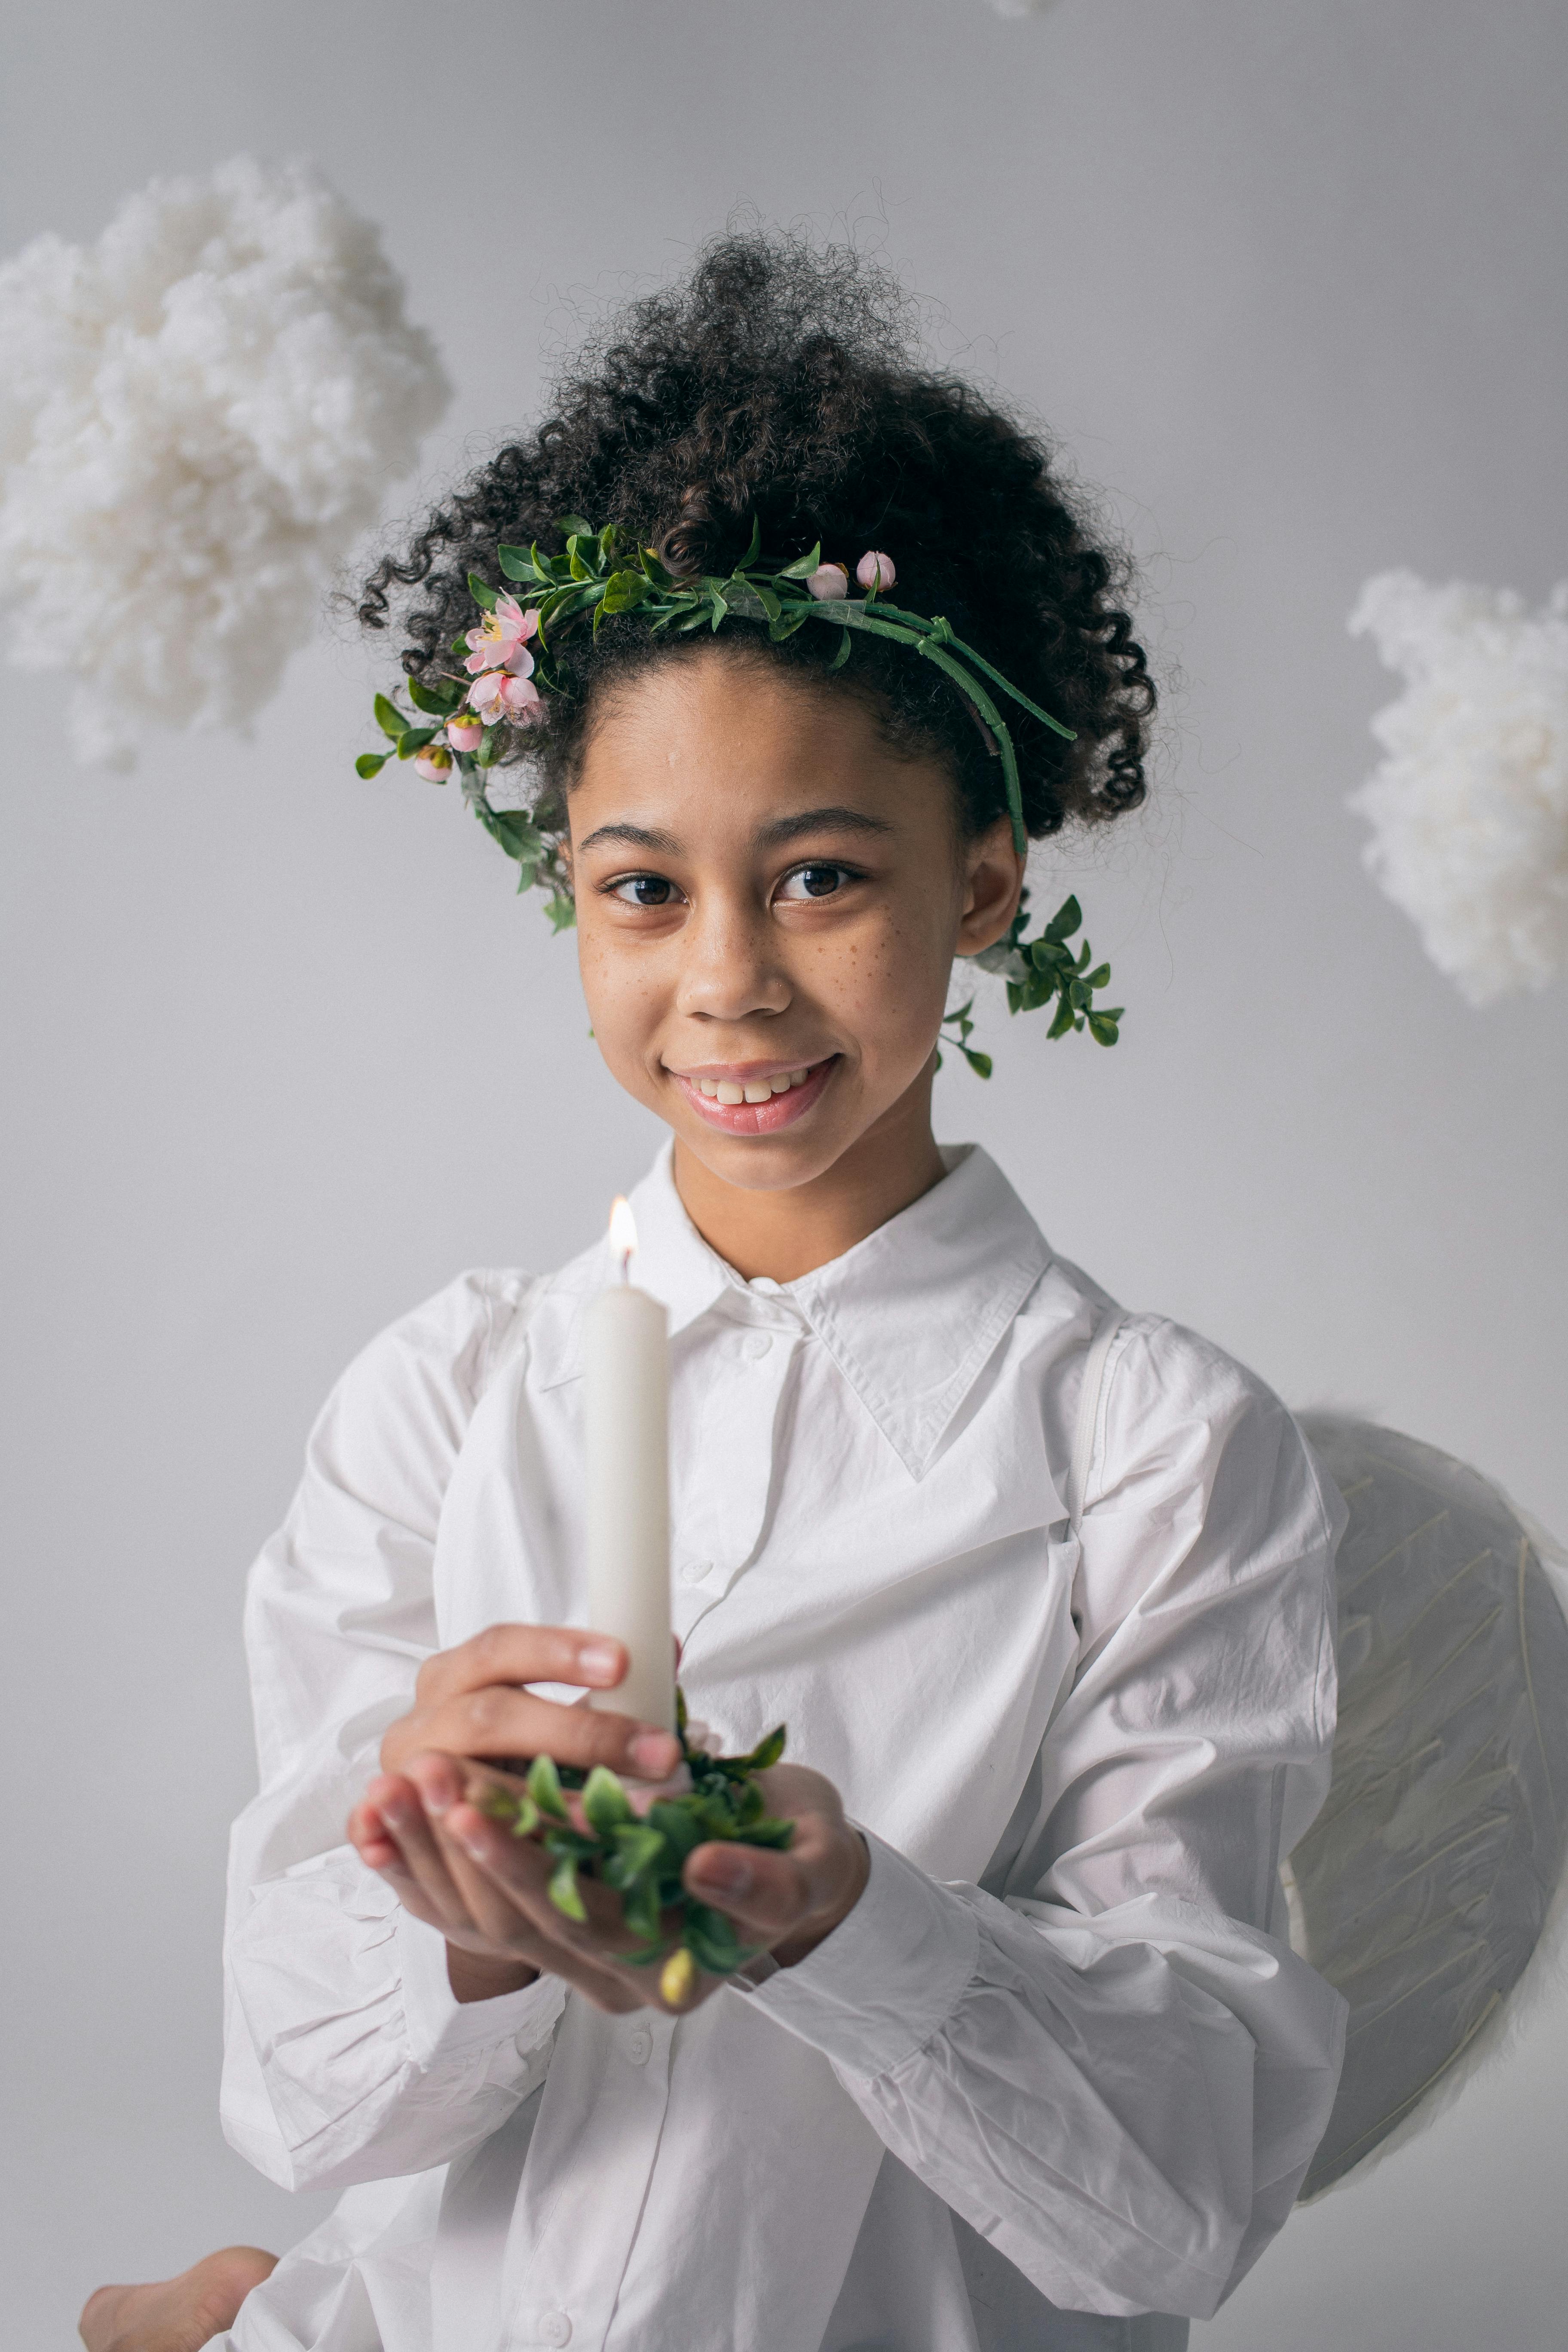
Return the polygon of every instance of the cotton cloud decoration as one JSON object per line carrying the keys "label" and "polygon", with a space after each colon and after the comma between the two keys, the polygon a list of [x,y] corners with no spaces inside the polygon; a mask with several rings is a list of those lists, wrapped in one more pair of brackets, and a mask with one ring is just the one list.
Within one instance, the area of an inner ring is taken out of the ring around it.
{"label": "cotton cloud decoration", "polygon": [[270,168],[239,156],[204,179],[158,180],[129,200],[92,247],[42,236],[0,269],[0,576],[18,664],[71,674],[73,747],[86,761],[127,767],[150,726],[208,728],[246,723],[275,691],[289,656],[308,639],[331,569],[375,517],[388,483],[411,469],[419,441],[451,397],[430,336],[405,320],[402,282],[384,256],[378,233],[301,162]]}
{"label": "cotton cloud decoration", "polygon": [[1477,1006],[1549,982],[1568,961],[1568,583],[1557,589],[1543,610],[1531,614],[1517,593],[1457,583],[1435,587],[1401,570],[1368,580],[1349,623],[1352,634],[1370,635],[1384,661],[1405,679],[1405,690],[1372,719],[1385,757],[1349,803],[1372,823],[1363,859],[1387,896],[1414,919],[1430,958]]}

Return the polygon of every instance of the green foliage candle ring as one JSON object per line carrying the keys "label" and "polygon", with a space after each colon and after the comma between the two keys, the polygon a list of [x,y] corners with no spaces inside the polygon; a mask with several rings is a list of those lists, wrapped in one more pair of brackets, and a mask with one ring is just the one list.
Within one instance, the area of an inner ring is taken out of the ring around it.
{"label": "green foliage candle ring", "polygon": [[[686,2005],[699,1969],[727,1976],[756,1956],[757,1948],[742,1947],[729,1917],[689,1894],[681,1877],[687,1857],[702,1843],[721,1840],[781,1850],[792,1843],[794,1822],[770,1817],[758,1777],[784,1754],[786,1730],[780,1725],[745,1757],[714,1757],[692,1736],[683,1696],[677,1691],[677,1726],[691,1785],[688,1792],[657,1798],[644,1813],[637,1811],[619,1777],[601,1765],[587,1773],[558,1766],[546,1755],[532,1759],[524,1790],[495,1789],[483,1800],[482,1810],[519,1838],[534,1836],[557,1864],[548,1890],[557,1910],[577,1923],[587,1919],[580,1883],[584,1876],[618,1893],[626,1926],[642,1940],[621,1958],[635,1968],[661,1964],[659,1992],[672,2009]],[[584,1827],[577,1826],[565,1801],[566,1791],[579,1792]]]}

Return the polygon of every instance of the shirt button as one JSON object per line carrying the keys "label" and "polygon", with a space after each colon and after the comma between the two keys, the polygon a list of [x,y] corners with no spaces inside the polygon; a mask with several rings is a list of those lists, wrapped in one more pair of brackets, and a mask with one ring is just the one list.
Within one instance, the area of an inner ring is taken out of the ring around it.
{"label": "shirt button", "polygon": [[545,2312],[541,2317],[538,2328],[539,2338],[543,2344],[552,2347],[563,2347],[568,2344],[573,2331],[570,2318],[563,2310]]}
{"label": "shirt button", "polygon": [[682,1584],[692,1585],[701,1582],[710,1571],[711,1563],[705,1560],[689,1560],[683,1565],[679,1572]]}
{"label": "shirt button", "polygon": [[742,1351],[743,1357],[750,1360],[760,1360],[769,1353],[773,1345],[772,1334],[757,1333],[746,1338],[742,1343]]}
{"label": "shirt button", "polygon": [[639,2067],[647,2063],[652,2053],[652,2036],[647,2030],[639,2027],[631,2032],[626,2042],[626,2055],[632,2063]]}

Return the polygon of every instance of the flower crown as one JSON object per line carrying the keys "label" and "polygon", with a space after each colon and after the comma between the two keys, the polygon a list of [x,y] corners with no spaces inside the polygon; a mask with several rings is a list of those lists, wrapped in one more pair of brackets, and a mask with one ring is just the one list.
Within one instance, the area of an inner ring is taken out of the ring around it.
{"label": "flower crown", "polygon": [[[1075,733],[1012,685],[940,616],[926,618],[886,601],[897,573],[890,556],[869,551],[855,568],[862,596],[851,597],[847,566],[822,561],[820,546],[778,570],[762,564],[760,524],[754,521],[748,552],[729,575],[676,576],[649,548],[630,550],[614,523],[596,531],[580,516],[561,520],[566,551],[557,557],[506,544],[497,550],[500,569],[526,602],[469,573],[468,583],[482,620],[452,642],[468,676],[404,683],[416,717],[406,717],[394,697],[375,696],[374,719],[393,748],[360,755],[357,772],[373,778],[395,754],[432,782],[445,783],[455,771],[474,815],[520,867],[519,890],[541,885],[553,929],[568,928],[576,919],[559,837],[541,827],[531,812],[492,806],[486,780],[512,738],[542,719],[546,697],[570,691],[552,657],[552,643],[586,624],[595,635],[605,618],[635,613],[654,633],[715,632],[731,618],[761,623],[776,642],[812,621],[841,631],[831,670],[848,660],[856,631],[902,644],[933,664],[965,697],[991,752],[1001,760],[1015,845],[1024,856],[1027,844],[1016,748],[996,700],[997,692],[1069,741]],[[1086,1030],[1102,1046],[1117,1043],[1121,1009],[1093,1004],[1110,975],[1108,962],[1094,968],[1087,938],[1076,953],[1069,942],[1083,920],[1077,898],[1070,896],[1037,939],[1026,938],[1027,890],[1006,937],[972,961],[1005,979],[1010,1013],[1056,1006],[1049,1036]],[[991,1076],[991,1057],[970,1046],[972,997],[942,1024],[956,1048],[981,1077]]]}

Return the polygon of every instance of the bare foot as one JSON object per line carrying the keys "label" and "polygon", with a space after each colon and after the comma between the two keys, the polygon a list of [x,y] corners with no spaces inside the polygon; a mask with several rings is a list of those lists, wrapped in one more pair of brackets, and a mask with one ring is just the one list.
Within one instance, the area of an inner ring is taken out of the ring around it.
{"label": "bare foot", "polygon": [[196,2352],[232,2325],[247,2293],[269,2275],[279,2258],[256,2247],[234,2246],[211,2253],[175,2278],[155,2284],[100,2286],[88,2300],[78,2326],[88,2352]]}

